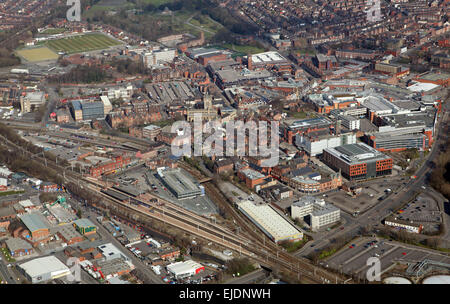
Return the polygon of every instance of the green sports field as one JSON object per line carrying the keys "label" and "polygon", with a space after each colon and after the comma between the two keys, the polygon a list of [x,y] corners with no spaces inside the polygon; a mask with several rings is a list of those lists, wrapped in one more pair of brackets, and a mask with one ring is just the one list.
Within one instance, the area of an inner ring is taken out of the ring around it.
{"label": "green sports field", "polygon": [[51,49],[57,52],[64,52],[70,54],[80,53],[89,51],[106,49],[112,46],[118,45],[122,44],[120,42],[102,34],[87,34],[83,35],[71,37],[47,41],[43,43]]}
{"label": "green sports field", "polygon": [[26,60],[30,62],[34,62],[50,60],[56,60],[58,59],[58,55],[47,47],[40,47],[36,48],[19,50],[18,49],[17,54],[22,57]]}

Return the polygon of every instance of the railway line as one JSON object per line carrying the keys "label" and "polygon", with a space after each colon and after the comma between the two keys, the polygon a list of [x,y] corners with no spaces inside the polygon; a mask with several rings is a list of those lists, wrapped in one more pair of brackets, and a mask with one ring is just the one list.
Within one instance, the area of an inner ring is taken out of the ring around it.
{"label": "railway line", "polygon": [[[191,233],[236,251],[243,255],[249,256],[265,266],[273,268],[274,265],[282,265],[285,269],[294,273],[299,277],[306,278],[308,282],[315,283],[328,283],[335,282],[336,278],[334,275],[328,279],[324,278],[318,280],[314,277],[320,276],[321,270],[316,267],[310,269],[306,269],[297,262],[282,260],[283,254],[282,250],[277,250],[276,254],[271,253],[260,245],[252,240],[239,239],[234,235],[230,233],[226,234],[220,228],[218,231],[218,226],[200,224],[196,221],[185,216],[186,211],[181,212],[174,212],[164,206],[150,205],[135,198],[130,195],[122,194],[131,199],[129,203],[119,200],[106,194],[97,186],[89,188],[95,191],[100,191],[105,198],[110,199],[121,205],[138,212],[143,213],[151,217],[185,230]],[[141,203],[139,204],[132,203],[132,199]],[[110,188],[109,191],[119,192]]]}
{"label": "railway line", "polygon": [[[152,203],[150,199],[145,201],[143,199],[139,199],[117,189],[109,188],[108,191],[118,193],[127,197],[128,201],[128,204],[136,206],[142,206],[146,208],[151,212],[158,212],[165,215],[176,217],[199,228],[210,229],[214,229],[217,233],[222,235],[239,244],[244,245],[248,244],[248,240],[242,237],[238,236],[233,232],[218,225],[211,223],[211,221],[194,214],[192,212],[183,209],[179,207],[175,207],[175,205],[167,201],[160,199],[155,199]],[[110,196],[109,194],[104,192],[105,191],[100,190],[101,192]]]}
{"label": "railway line", "polygon": [[[321,283],[342,282],[346,279],[341,277],[313,265],[307,260],[303,258],[296,257],[284,251],[271,241],[270,240],[266,241],[266,236],[256,232],[258,228],[254,226],[254,224],[241,216],[224,197],[224,196],[215,186],[210,183],[204,183],[205,190],[210,197],[214,197],[216,202],[223,206],[232,217],[236,223],[245,231],[246,236],[250,238],[253,244],[259,251],[263,257],[266,256],[266,262],[273,261],[276,266],[282,264],[286,270],[296,275],[301,274],[309,276],[320,277]],[[195,171],[184,163],[179,164],[197,179],[203,179],[204,177],[200,172]]]}
{"label": "railway line", "polygon": [[[132,204],[121,201],[102,192],[102,188],[99,183],[83,177],[81,174],[66,170],[50,160],[38,155],[34,155],[23,148],[18,146],[1,136],[7,144],[25,153],[36,160],[45,161],[47,166],[59,172],[64,169],[64,176],[65,180],[79,185],[81,180],[82,184],[87,184],[87,188],[103,197],[108,201],[133,212],[144,215],[167,224],[169,224],[205,239],[250,257],[261,264],[271,268],[275,267],[279,267],[297,277],[301,276],[304,282],[313,283],[338,283],[344,281],[340,277],[325,271],[287,253],[280,249],[277,245],[270,242],[265,242],[265,237],[261,238],[252,225],[242,218],[224,198],[222,194],[209,183],[205,183],[205,188],[209,195],[218,199],[227,209],[239,225],[245,229],[245,238],[232,232],[219,225],[214,225],[207,219],[201,218],[184,209],[170,203],[169,208],[154,204],[150,205],[146,202],[139,200],[141,204],[137,206]],[[138,200],[134,197],[121,193],[129,197],[129,201],[134,200]],[[193,173],[194,176],[200,174],[198,173]],[[152,206],[153,208],[149,208],[146,206]],[[189,172],[195,172],[190,169]]]}
{"label": "railway line", "polygon": [[[90,135],[85,135],[81,132],[77,132],[75,131],[71,132],[63,131],[61,128],[61,131],[52,131],[47,129],[40,126],[35,123],[19,122],[11,120],[4,120],[0,119],[0,122],[9,125],[15,129],[31,132],[36,132],[49,134],[53,137],[57,137],[65,139],[68,139],[82,143],[88,143],[93,145],[97,145],[130,151],[136,151],[141,150],[146,148],[148,144],[143,141],[139,139],[124,138],[104,135],[105,134],[99,134],[98,137],[93,137]],[[107,143],[107,142],[112,140],[118,143],[112,144]],[[134,147],[130,147],[127,143],[133,143]]]}
{"label": "railway line", "polygon": [[240,239],[236,239],[235,237],[219,232],[212,228],[189,219],[189,218],[166,208],[164,206],[150,205],[142,202],[141,204],[127,203],[111,196],[101,191],[101,189],[91,184],[88,188],[99,193],[101,196],[122,206],[150,217],[182,229],[206,239],[220,244],[249,256],[255,255],[244,248],[246,242]]}

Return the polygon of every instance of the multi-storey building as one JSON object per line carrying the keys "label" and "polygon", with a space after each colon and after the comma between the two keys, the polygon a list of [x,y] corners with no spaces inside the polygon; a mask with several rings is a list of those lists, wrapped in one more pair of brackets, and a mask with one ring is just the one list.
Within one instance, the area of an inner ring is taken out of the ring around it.
{"label": "multi-storey building", "polygon": [[324,117],[320,117],[316,118],[308,119],[294,121],[285,124],[280,128],[284,138],[288,143],[293,144],[296,134],[308,134],[309,132],[321,130],[328,130],[334,123],[328,119]]}
{"label": "multi-storey building", "polygon": [[352,144],[356,143],[356,134],[352,133],[336,134],[330,134],[330,132],[322,131],[323,132],[311,132],[304,135],[296,134],[296,143],[297,147],[301,148],[305,151],[311,156],[315,156],[322,153],[324,148],[331,148],[336,147],[347,144]]}
{"label": "multi-storey building", "polygon": [[309,196],[303,196],[300,200],[293,203],[291,207],[291,218],[303,218],[309,215],[310,217],[310,223],[312,231],[316,231],[325,226],[338,222],[340,219],[340,209],[330,204],[326,204],[325,200]]}
{"label": "multi-storey building", "polygon": [[349,180],[374,178],[391,174],[393,165],[393,160],[389,157],[373,148],[363,143],[359,143],[355,144],[352,144],[340,146],[341,147],[323,149],[323,160],[328,166],[337,171],[341,171],[343,176]]}

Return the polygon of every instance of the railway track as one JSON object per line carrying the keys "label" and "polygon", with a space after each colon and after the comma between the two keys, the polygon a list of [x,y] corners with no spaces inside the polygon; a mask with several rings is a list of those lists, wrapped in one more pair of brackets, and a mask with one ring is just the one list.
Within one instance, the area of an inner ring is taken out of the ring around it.
{"label": "railway track", "polygon": [[[100,188],[94,186],[93,190],[101,192],[102,196],[119,204],[129,209],[139,212],[156,219],[183,229],[191,233],[236,251],[243,255],[248,256],[262,264],[268,267],[273,267],[275,264],[280,265],[299,276],[305,277],[309,283],[330,283],[331,281],[327,279],[323,280],[317,280],[316,276],[321,272],[318,268],[306,269],[299,264],[288,261],[282,260],[282,251],[278,251],[276,254],[272,254],[253,241],[247,240],[237,239],[236,235],[223,233],[221,229],[216,226],[199,225],[196,221],[190,219],[183,214],[186,212],[179,213],[179,211],[173,212],[164,207],[156,205],[152,205],[153,208],[143,207],[143,204],[137,205],[118,200],[102,192]],[[120,193],[131,199],[134,198],[130,195]],[[111,191],[119,192],[110,188]],[[335,277],[332,278],[334,283]]]}
{"label": "railway track", "polygon": [[[336,282],[343,282],[345,279],[311,264],[309,261],[303,258],[296,257],[286,252],[270,240],[266,241],[266,236],[260,234],[256,232],[258,228],[252,223],[243,217],[234,208],[231,203],[226,200],[224,195],[216,187],[210,183],[204,183],[205,190],[210,197],[215,198],[216,202],[223,206],[233,219],[243,230],[248,238],[249,237],[255,247],[263,257],[266,256],[266,260],[267,262],[271,260],[275,265],[282,265],[284,269],[292,274],[298,275],[299,272],[304,275],[318,277],[322,283],[327,282],[327,283]],[[185,164],[180,162],[180,165],[197,179],[204,179],[204,175],[199,172],[194,170]]]}
{"label": "railway track", "polygon": [[[159,206],[153,206],[152,211],[142,206],[135,206],[116,199],[102,192],[99,184],[85,178],[80,174],[67,170],[67,174],[64,174],[64,180],[78,184],[82,183],[87,184],[87,188],[95,192],[110,202],[132,211],[169,224],[193,234],[211,241],[228,248],[232,249],[257,261],[261,264],[272,268],[277,266],[305,281],[311,283],[329,283],[343,281],[342,279],[289,254],[283,251],[276,245],[270,242],[266,242],[254,229],[252,225],[242,218],[224,198],[222,194],[214,187],[207,182],[205,188],[210,196],[217,198],[220,202],[246,232],[245,238],[239,236],[223,227],[205,222],[207,219],[201,219],[196,215],[192,215],[189,211],[175,207],[171,204],[170,209]],[[36,160],[45,161],[47,166],[59,172],[64,169],[51,160],[31,153],[23,148],[16,145],[0,135],[7,144],[25,153]],[[186,169],[194,175],[200,175],[183,164]],[[130,201],[137,199],[129,195]]]}

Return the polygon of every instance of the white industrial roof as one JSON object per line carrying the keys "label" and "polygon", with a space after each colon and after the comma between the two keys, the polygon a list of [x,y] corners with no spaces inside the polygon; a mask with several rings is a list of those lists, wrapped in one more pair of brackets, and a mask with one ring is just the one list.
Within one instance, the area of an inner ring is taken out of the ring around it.
{"label": "white industrial roof", "polygon": [[269,52],[260,53],[252,55],[252,61],[255,63],[259,63],[263,62],[266,63],[280,61],[287,60],[277,52],[273,51]]}
{"label": "white industrial roof", "polygon": [[111,243],[106,243],[108,244],[105,244],[98,246],[98,248],[102,253],[105,256],[117,255],[121,255],[124,256],[124,255],[116,246]]}
{"label": "white industrial roof", "polygon": [[296,228],[268,205],[256,205],[251,202],[247,200],[240,203],[238,203],[239,208],[248,216],[262,228],[267,233],[271,235],[275,241],[287,239],[293,237],[301,237],[302,233],[299,229]]}
{"label": "white industrial roof", "polygon": [[31,278],[41,276],[50,272],[52,277],[59,276],[65,273],[70,275],[70,270],[67,266],[54,256],[46,256],[48,257],[37,258],[28,262],[21,264],[20,267],[25,270],[25,271]]}
{"label": "white industrial roof", "polygon": [[192,260],[188,260],[186,261],[173,263],[167,266],[168,270],[176,275],[181,275],[187,273],[191,273],[200,268],[204,266]]}
{"label": "white industrial roof", "polygon": [[111,106],[111,103],[108,97],[106,96],[100,96],[101,101],[102,101],[105,106]]}
{"label": "white industrial roof", "polygon": [[408,87],[407,89],[413,92],[422,92],[422,91],[426,92],[434,89],[440,86],[432,83],[424,83],[418,82]]}
{"label": "white industrial roof", "polygon": [[26,208],[29,207],[33,207],[34,205],[31,201],[30,199],[26,199],[26,200],[19,201],[19,203],[22,207]]}

